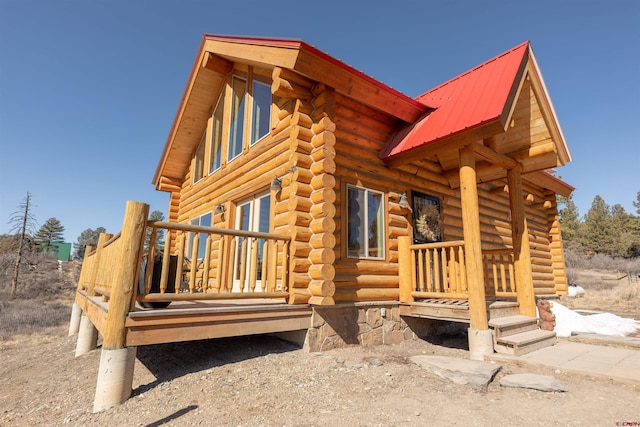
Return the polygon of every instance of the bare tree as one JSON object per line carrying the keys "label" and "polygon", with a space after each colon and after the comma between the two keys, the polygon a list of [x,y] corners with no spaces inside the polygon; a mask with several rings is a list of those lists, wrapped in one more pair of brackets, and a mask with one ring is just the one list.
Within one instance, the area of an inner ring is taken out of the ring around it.
{"label": "bare tree", "polygon": [[35,228],[35,219],[31,212],[32,207],[31,196],[28,191],[22,203],[19,206],[19,210],[13,213],[9,221],[12,226],[11,231],[19,235],[18,253],[16,259],[11,287],[11,295],[15,296],[18,280],[20,264],[21,264],[24,254],[25,241],[28,237],[27,233],[32,232]]}

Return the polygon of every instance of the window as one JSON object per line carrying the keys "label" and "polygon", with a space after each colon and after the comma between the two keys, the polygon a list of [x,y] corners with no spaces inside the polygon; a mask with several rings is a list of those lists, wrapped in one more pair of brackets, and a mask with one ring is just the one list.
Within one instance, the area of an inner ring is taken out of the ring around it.
{"label": "window", "polygon": [[239,156],[245,151],[269,134],[271,127],[271,112],[273,100],[270,81],[266,71],[250,67],[244,71],[237,71],[243,75],[234,74],[230,75],[223,86],[210,118],[206,133],[203,137],[195,153],[192,174],[194,184],[202,179],[207,173],[212,174]]}
{"label": "window", "polygon": [[225,102],[225,90],[223,90],[219,98],[212,115],[212,121],[209,166],[209,173],[213,172],[221,167],[223,124],[223,115]]}
{"label": "window", "polygon": [[[190,221],[190,225],[211,226],[212,214],[209,213],[193,219]],[[197,258],[199,259],[203,259],[205,254],[206,246],[207,233],[199,233],[198,251]],[[193,248],[194,240],[195,233],[191,232],[188,237],[188,250],[185,256],[191,258],[193,253]]]}
{"label": "window", "polygon": [[383,259],[385,255],[384,220],[384,200],[383,193],[368,189],[347,185],[347,257],[362,258]]}
{"label": "window", "polygon": [[[246,231],[265,232],[269,232],[270,214],[270,195],[267,193],[258,195],[239,203],[236,210],[236,229]],[[263,255],[265,239],[260,239],[248,238],[247,247],[247,252],[243,254],[243,244],[246,238],[239,236],[236,240],[236,245],[234,265],[234,291],[249,290],[249,284],[248,279],[251,272],[250,252],[253,245],[257,245],[257,267],[255,274],[257,279],[256,284],[256,290],[260,290],[262,285],[260,279],[263,275]],[[245,257],[245,268],[244,273],[242,270],[242,257]],[[245,282],[240,284],[240,281],[244,276]]]}
{"label": "window", "polygon": [[245,116],[246,92],[247,85],[246,80],[233,76],[232,79],[232,97],[231,104],[230,125],[229,140],[227,156],[227,161],[230,161],[242,153]]}
{"label": "window", "polygon": [[423,243],[437,242],[442,241],[442,235],[440,213],[440,203],[437,197],[431,196],[416,192],[412,192],[412,199],[413,223],[413,231],[414,243],[418,244]]}
{"label": "window", "polygon": [[270,116],[272,96],[270,86],[254,79],[252,93],[253,97],[252,118],[251,138],[250,145],[254,144],[263,137],[269,133],[270,125]]}
{"label": "window", "polygon": [[204,158],[206,143],[206,130],[205,133],[202,137],[197,149],[194,157],[193,176],[193,183],[200,181],[204,176]]}

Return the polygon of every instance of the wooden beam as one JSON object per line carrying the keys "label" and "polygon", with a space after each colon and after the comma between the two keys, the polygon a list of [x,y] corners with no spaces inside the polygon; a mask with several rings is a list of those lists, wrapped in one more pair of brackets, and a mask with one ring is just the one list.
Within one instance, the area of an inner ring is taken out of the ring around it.
{"label": "wooden beam", "polygon": [[202,68],[212,71],[222,75],[225,75],[231,72],[233,68],[233,63],[210,52],[205,52],[201,64]]}
{"label": "wooden beam", "polygon": [[399,280],[400,302],[413,302],[414,298],[410,293],[416,289],[413,285],[412,259],[410,247],[411,243],[411,238],[408,236],[398,236],[398,270]]}
{"label": "wooden beam", "polygon": [[510,203],[512,236],[514,255],[514,264],[516,280],[516,291],[520,314],[535,317],[536,315],[536,307],[532,272],[529,233],[525,211],[523,196],[521,172],[521,168],[517,167],[508,171],[509,199]]}
{"label": "wooden beam", "polygon": [[470,313],[470,325],[473,330],[488,330],[488,325],[486,307],[483,265],[481,241],[478,197],[475,156],[472,146],[460,149],[460,187],[464,242],[465,240],[465,254]]}
{"label": "wooden beam", "polygon": [[562,196],[567,197],[574,191],[574,187],[566,183],[560,179],[553,176],[548,173],[540,171],[522,174],[522,179],[540,186]]}
{"label": "wooden beam", "polygon": [[489,162],[494,165],[496,165],[506,169],[510,169],[514,168],[517,164],[516,160],[508,156],[499,153],[488,147],[484,145],[480,142],[475,142],[472,146],[475,153]]}

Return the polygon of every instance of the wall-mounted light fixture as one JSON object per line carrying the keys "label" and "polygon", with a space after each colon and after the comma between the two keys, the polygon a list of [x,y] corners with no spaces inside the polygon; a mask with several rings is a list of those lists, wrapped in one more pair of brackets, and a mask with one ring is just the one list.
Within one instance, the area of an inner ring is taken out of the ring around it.
{"label": "wall-mounted light fixture", "polygon": [[225,206],[222,204],[218,204],[215,209],[215,213],[218,214],[223,214],[225,211]]}
{"label": "wall-mounted light fixture", "polygon": [[410,205],[409,205],[406,192],[402,192],[404,193],[399,193],[399,206],[404,209],[409,209],[410,207]]}
{"label": "wall-mounted light fixture", "polygon": [[272,180],[271,189],[277,192],[278,192],[282,190],[282,181],[280,178],[276,177]]}
{"label": "wall-mounted light fixture", "polygon": [[[275,191],[276,192],[280,192],[282,189],[282,178],[275,177],[272,182],[271,187],[271,189]],[[285,174],[290,172],[294,172],[298,169],[295,165],[291,167],[291,169],[285,171]]]}

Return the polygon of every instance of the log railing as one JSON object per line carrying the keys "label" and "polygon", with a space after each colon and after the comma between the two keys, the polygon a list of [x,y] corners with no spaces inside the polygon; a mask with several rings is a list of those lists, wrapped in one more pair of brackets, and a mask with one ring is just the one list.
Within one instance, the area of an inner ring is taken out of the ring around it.
{"label": "log railing", "polygon": [[[144,287],[139,290],[137,300],[143,302],[185,300],[263,298],[288,298],[289,236],[156,221],[148,221],[147,226],[151,229],[150,250],[145,259],[154,260],[154,268],[149,267],[145,268]],[[156,240],[159,229],[164,231],[165,238],[164,247],[172,249],[156,254]]]}
{"label": "log railing", "polygon": [[514,271],[514,258],[513,251],[509,249],[498,249],[496,250],[483,250],[484,275],[485,283],[485,292],[487,296],[508,297],[516,297],[516,283]]}
{"label": "log railing", "polygon": [[411,293],[414,298],[446,298],[467,299],[467,283],[464,250],[464,241],[450,241],[415,245],[411,245],[410,249],[413,261],[412,266],[413,293]]}
{"label": "log railing", "polygon": [[410,281],[404,280],[401,276],[401,289],[406,282],[410,289],[401,290],[401,301],[409,302],[418,299],[435,298],[468,299],[468,291],[470,286],[484,286],[486,296],[507,297],[516,297],[513,251],[509,249],[491,250],[483,250],[484,283],[469,284],[467,280],[464,241],[455,241],[408,245],[408,251],[401,251],[400,257],[406,259],[399,259],[401,274],[409,276]]}
{"label": "log railing", "polygon": [[[141,265],[137,278],[131,277],[131,283],[119,283],[131,290],[131,309],[137,301],[150,304],[180,300],[245,299],[252,298],[289,298],[289,236],[155,221],[147,221],[146,227],[139,227],[133,235],[121,236],[102,233],[95,248],[87,247],[77,289],[91,296],[102,295],[104,300],[109,300],[116,285],[115,272],[125,257],[130,257],[135,265]],[[150,233],[148,253],[127,253],[127,242],[144,239],[144,232]],[[158,230],[165,236],[164,247],[169,249],[161,253],[156,249]]]}

